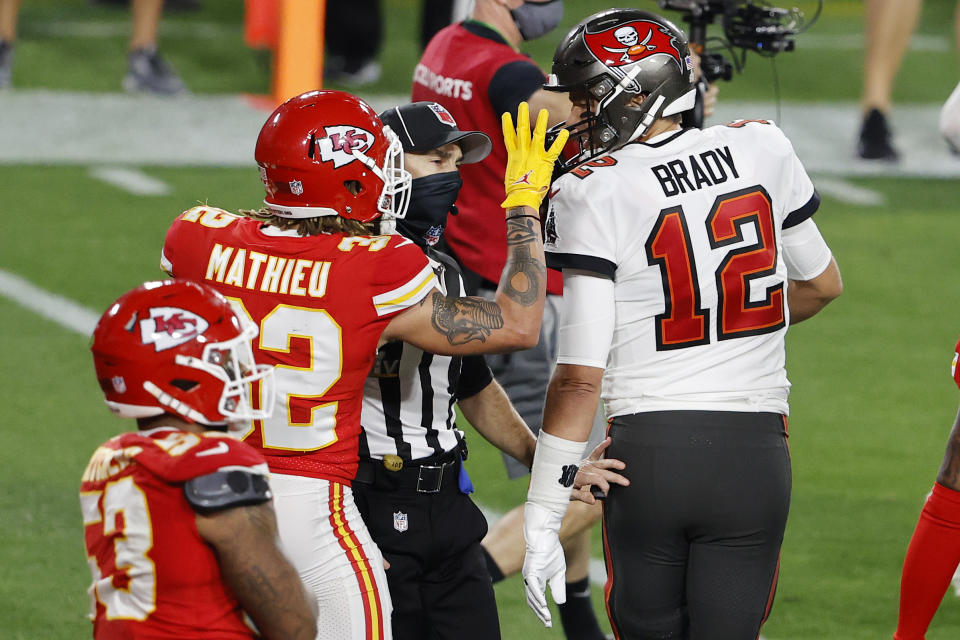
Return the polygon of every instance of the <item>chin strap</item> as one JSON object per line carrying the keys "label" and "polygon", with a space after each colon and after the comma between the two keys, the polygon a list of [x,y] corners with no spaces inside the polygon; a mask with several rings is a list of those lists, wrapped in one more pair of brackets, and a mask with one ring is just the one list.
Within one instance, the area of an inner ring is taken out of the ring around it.
{"label": "chin strap", "polygon": [[652,107],[645,112],[641,119],[640,123],[626,142],[631,142],[640,138],[647,132],[657,118],[655,115],[659,110],[665,100],[664,96],[660,95],[656,97]]}

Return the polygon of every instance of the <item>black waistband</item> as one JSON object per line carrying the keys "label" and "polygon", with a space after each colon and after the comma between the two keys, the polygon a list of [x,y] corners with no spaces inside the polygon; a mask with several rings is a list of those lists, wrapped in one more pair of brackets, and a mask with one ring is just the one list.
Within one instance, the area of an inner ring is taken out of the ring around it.
{"label": "black waistband", "polygon": [[676,447],[727,446],[766,447],[781,446],[787,434],[786,419],[782,414],[770,412],[696,411],[680,411],[646,412],[613,417],[608,433],[613,439],[640,445]]}

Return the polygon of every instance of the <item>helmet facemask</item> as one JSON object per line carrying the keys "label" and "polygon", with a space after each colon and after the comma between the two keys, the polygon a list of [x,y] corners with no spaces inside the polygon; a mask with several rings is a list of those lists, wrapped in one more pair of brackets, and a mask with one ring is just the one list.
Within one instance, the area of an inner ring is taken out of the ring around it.
{"label": "helmet facemask", "polygon": [[[149,418],[168,413],[187,421],[212,427],[243,428],[251,421],[270,417],[274,403],[274,367],[255,363],[251,341],[258,336],[258,328],[244,312],[233,309],[225,298],[205,285],[187,280],[169,280],[160,282],[148,282],[120,297],[98,321],[91,347],[97,378],[109,407],[117,416],[138,419]],[[261,392],[262,403],[255,409],[251,400],[254,388]]]}
{"label": "helmet facemask", "polygon": [[404,218],[408,209],[413,176],[404,167],[404,158],[402,145],[398,137],[387,124],[382,129],[389,142],[382,169],[373,160],[358,151],[354,150],[353,155],[372,170],[383,182],[383,189],[378,202],[378,210],[381,214],[380,233],[392,233],[396,230],[394,220]]}
{"label": "helmet facemask", "polygon": [[[217,410],[224,420],[213,419],[190,406],[188,402],[173,397],[150,380],[145,380],[143,384],[145,390],[157,399],[160,404],[192,421],[210,426],[224,423],[241,423],[268,418],[272,413],[275,398],[274,387],[273,367],[266,364],[255,364],[250,341],[258,335],[257,327],[242,315],[237,314],[243,326],[241,333],[235,337],[224,341],[206,344],[200,358],[183,354],[175,354],[174,364],[199,370],[223,383],[218,403]],[[261,389],[262,406],[258,409],[253,408],[250,398],[251,384],[258,381]],[[202,341],[203,335],[196,339]]]}

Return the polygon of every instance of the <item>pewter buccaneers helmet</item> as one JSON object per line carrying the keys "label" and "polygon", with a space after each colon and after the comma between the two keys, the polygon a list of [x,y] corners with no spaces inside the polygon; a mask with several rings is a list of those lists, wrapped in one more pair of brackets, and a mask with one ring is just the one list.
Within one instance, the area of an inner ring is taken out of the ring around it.
{"label": "pewter buccaneers helmet", "polygon": [[397,136],[380,121],[375,111],[363,100],[346,92],[325,90],[307,92],[288,100],[277,108],[262,127],[256,145],[255,156],[266,191],[265,203],[274,215],[289,218],[304,218],[335,215],[365,223],[380,217],[402,218],[407,208],[411,176],[403,167],[403,150]]}
{"label": "pewter buccaneers helmet", "polygon": [[[565,127],[571,131],[571,139],[580,140],[580,152],[562,162],[563,168],[568,169],[592,158],[620,147],[644,134],[656,119],[680,113],[694,107],[696,93],[693,82],[693,65],[686,36],[669,21],[653,13],[634,9],[611,9],[590,16],[574,27],[559,44],[554,55],[552,72],[544,89],[569,92],[575,102],[589,100],[593,109],[578,123],[553,127],[552,134]],[[642,93],[646,98],[640,106],[630,105],[631,100]]]}
{"label": "pewter buccaneers helmet", "polygon": [[[145,418],[170,413],[187,421],[211,426],[269,417],[273,404],[273,367],[254,363],[250,342],[258,333],[257,327],[242,315],[235,313],[226,299],[208,286],[185,280],[147,282],[117,299],[101,317],[94,331],[91,348],[98,380],[110,409],[120,417]],[[260,396],[267,401],[258,408],[251,407],[250,389],[253,382],[264,389]]]}

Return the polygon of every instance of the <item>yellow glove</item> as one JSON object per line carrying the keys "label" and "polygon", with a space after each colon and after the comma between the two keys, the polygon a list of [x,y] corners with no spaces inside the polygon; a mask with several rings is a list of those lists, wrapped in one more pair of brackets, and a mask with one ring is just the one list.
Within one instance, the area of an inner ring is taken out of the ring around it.
{"label": "yellow glove", "polygon": [[540,205],[547,192],[551,179],[554,163],[567,140],[569,132],[563,129],[549,149],[544,149],[544,142],[547,125],[548,113],[544,108],[540,110],[535,128],[531,137],[529,122],[529,109],[526,102],[521,102],[518,109],[518,115],[516,129],[513,125],[511,114],[507,112],[502,115],[502,125],[504,140],[508,156],[505,174],[505,184],[506,198],[501,204],[502,208],[509,209],[521,206],[528,206],[535,210],[539,210]]}

